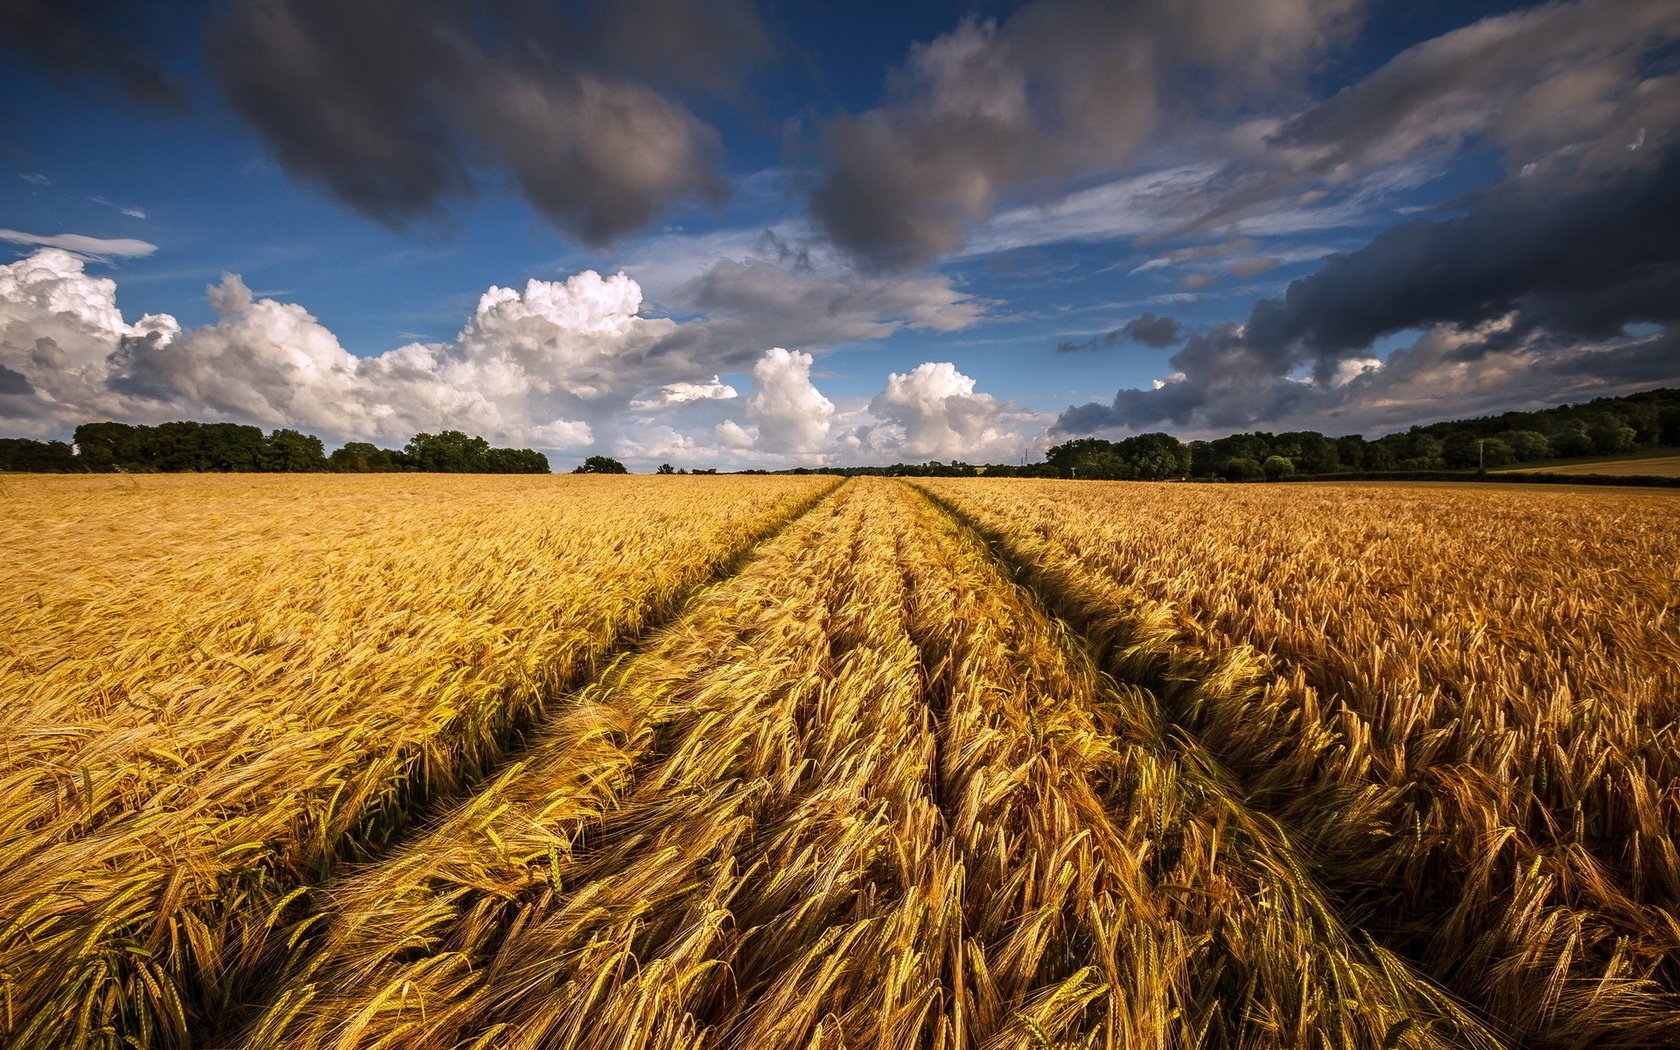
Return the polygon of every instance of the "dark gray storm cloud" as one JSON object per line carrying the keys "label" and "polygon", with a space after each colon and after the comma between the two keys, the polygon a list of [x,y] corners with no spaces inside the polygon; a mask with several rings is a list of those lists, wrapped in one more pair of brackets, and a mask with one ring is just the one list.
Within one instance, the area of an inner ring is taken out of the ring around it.
{"label": "dark gray storm cloud", "polygon": [[7,0],[0,4],[0,47],[17,59],[36,63],[61,80],[111,81],[135,101],[177,110],[186,108],[186,96],[181,86],[166,74],[143,38],[140,6],[111,0]]}
{"label": "dark gray storm cloud", "polygon": [[1186,329],[1176,318],[1146,313],[1117,328],[1086,340],[1060,342],[1056,349],[1061,352],[1093,351],[1116,346],[1127,340],[1157,349],[1163,349],[1181,342],[1186,336]]}
{"label": "dark gray storm cloud", "polygon": [[1235,5],[1220,0],[1146,0],[1122,5],[1100,0],[1038,0],[1017,10],[1003,23],[970,20],[911,53],[908,63],[889,81],[889,99],[883,107],[834,120],[824,131],[824,163],[810,202],[814,215],[840,246],[867,265],[891,270],[922,264],[960,247],[970,225],[988,217],[1008,193],[1029,193],[1048,199],[1074,178],[1115,171],[1166,117],[1243,102],[1290,82],[1315,53],[1349,27],[1356,0],[1273,0]]}
{"label": "dark gray storm cloud", "polygon": [[[1359,251],[1331,258],[1317,273],[1293,282],[1281,298],[1256,302],[1245,325],[1227,324],[1191,337],[1171,359],[1174,376],[1154,389],[1119,390],[1113,403],[1069,408],[1055,428],[1069,432],[1163,424],[1218,429],[1306,415],[1327,418],[1398,400],[1452,402],[1490,384],[1523,387],[1550,381],[1557,390],[1644,383],[1680,377],[1673,334],[1680,321],[1680,148],[1634,161],[1612,176],[1581,177],[1578,168],[1510,177],[1468,199],[1466,213],[1446,220],[1418,220],[1389,229]],[[1413,329],[1425,333],[1412,346],[1394,351],[1383,364],[1371,356],[1376,340]],[[1654,336],[1635,328],[1656,325]]]}
{"label": "dark gray storm cloud", "polygon": [[27,396],[34,393],[34,387],[23,374],[0,364],[0,396]]}
{"label": "dark gray storm cloud", "polygon": [[744,69],[768,53],[772,42],[747,0],[633,0],[627,3],[547,4],[529,0],[475,6],[462,0],[239,0],[211,27],[209,61],[235,109],[258,130],[288,173],[317,182],[341,201],[393,228],[441,215],[450,201],[468,195],[486,172],[505,172],[546,219],[597,244],[644,225],[672,204],[687,199],[719,200],[725,188],[715,169],[718,134],[689,111],[685,95],[729,93]]}

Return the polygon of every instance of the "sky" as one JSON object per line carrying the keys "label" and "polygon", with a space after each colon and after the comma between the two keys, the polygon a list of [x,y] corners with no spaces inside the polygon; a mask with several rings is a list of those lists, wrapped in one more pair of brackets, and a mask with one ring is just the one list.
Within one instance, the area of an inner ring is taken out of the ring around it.
{"label": "sky", "polygon": [[1577,401],[1680,381],[1680,3],[1658,0],[1521,4],[1483,0],[1140,0],[896,4],[729,0],[360,0],[223,0],[213,3],[11,0],[0,22],[0,435],[66,439],[80,421],[230,420],[398,447],[414,432],[458,429],[547,453],[558,469],[597,453],[632,465],[731,468],[931,461],[1018,462],[1070,437],[1166,431],[1187,439],[1251,430],[1381,434],[1432,420]]}

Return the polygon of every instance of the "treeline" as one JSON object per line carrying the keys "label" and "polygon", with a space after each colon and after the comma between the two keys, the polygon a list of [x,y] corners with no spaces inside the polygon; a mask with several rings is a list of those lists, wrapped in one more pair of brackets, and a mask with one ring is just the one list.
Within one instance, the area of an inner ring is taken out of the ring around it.
{"label": "treeline", "polygon": [[1475,471],[1585,456],[1622,454],[1650,448],[1680,446],[1680,390],[1666,389],[1531,412],[1511,412],[1489,417],[1434,423],[1368,441],[1360,435],[1330,437],[1314,431],[1242,433],[1208,441],[1181,442],[1167,434],[1146,434],[1116,442],[1086,437],[1055,446],[1047,453],[1047,464],[1058,476],[1097,479],[1224,478],[1237,481],[1278,480],[1292,476],[1355,473]]}
{"label": "treeline", "polygon": [[1055,477],[1100,480],[1160,480],[1191,477],[1251,481],[1334,474],[1388,475],[1421,472],[1475,471],[1577,457],[1626,453],[1651,448],[1680,446],[1680,390],[1663,389],[1543,410],[1429,424],[1369,441],[1359,434],[1333,438],[1314,431],[1240,433],[1217,439],[1185,442],[1165,433],[1148,433],[1116,441],[1094,438],[1077,438],[1049,448],[1044,463],[975,465],[960,461],[869,467],[796,468],[775,473],[924,477],[985,476]]}
{"label": "treeline", "polygon": [[151,426],[99,421],[76,427],[73,443],[0,438],[0,471],[169,473],[176,472],[348,472],[550,473],[550,466],[545,455],[530,449],[493,448],[485,439],[452,430],[417,434],[401,450],[385,449],[366,442],[351,442],[328,455],[320,438],[282,427],[266,434],[258,427],[247,425],[182,421]]}

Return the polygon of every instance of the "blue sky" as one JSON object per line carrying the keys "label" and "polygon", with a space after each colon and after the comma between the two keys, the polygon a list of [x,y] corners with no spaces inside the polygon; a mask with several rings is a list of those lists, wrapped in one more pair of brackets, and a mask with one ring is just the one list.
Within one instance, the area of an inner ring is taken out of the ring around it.
{"label": "blue sky", "polygon": [[[1593,197],[1607,185],[1661,214],[1673,197],[1678,14],[1671,4],[1593,0],[1547,5],[1277,0],[1238,17],[1218,3],[762,4],[509,5],[488,24],[452,2],[356,5],[356,17],[314,0],[239,0],[222,6],[146,4],[117,19],[24,3],[0,25],[12,59],[0,65],[0,338],[0,430],[61,437],[82,418],[224,418],[303,427],[334,443],[453,426],[548,449],[558,464],[593,451],[722,467],[939,458],[1013,459],[1071,435],[1163,429],[1188,437],[1251,429],[1378,433],[1435,418],[1642,389],[1675,379],[1673,250],[1602,228],[1592,303],[1575,310],[1571,209],[1621,222]],[[560,284],[585,269],[636,281],[640,313],[576,326],[599,305],[629,310],[620,288]],[[1499,239],[1532,227],[1536,244],[1506,251]],[[1466,272],[1421,292],[1417,273]],[[1140,317],[1157,321],[1151,341],[1125,334]],[[480,305],[492,285],[514,289],[514,301]],[[388,356],[409,343],[425,360]]]}

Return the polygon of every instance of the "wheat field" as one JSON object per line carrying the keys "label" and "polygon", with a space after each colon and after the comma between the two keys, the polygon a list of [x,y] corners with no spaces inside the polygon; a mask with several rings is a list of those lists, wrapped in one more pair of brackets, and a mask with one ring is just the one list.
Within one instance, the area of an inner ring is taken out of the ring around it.
{"label": "wheat field", "polygon": [[1484,1048],[1680,1046],[1680,767],[1675,740],[1680,691],[1680,498],[1662,493],[1353,486],[1229,486],[965,479],[394,477],[6,478],[0,536],[0,983],[4,1047],[519,1048]]}

